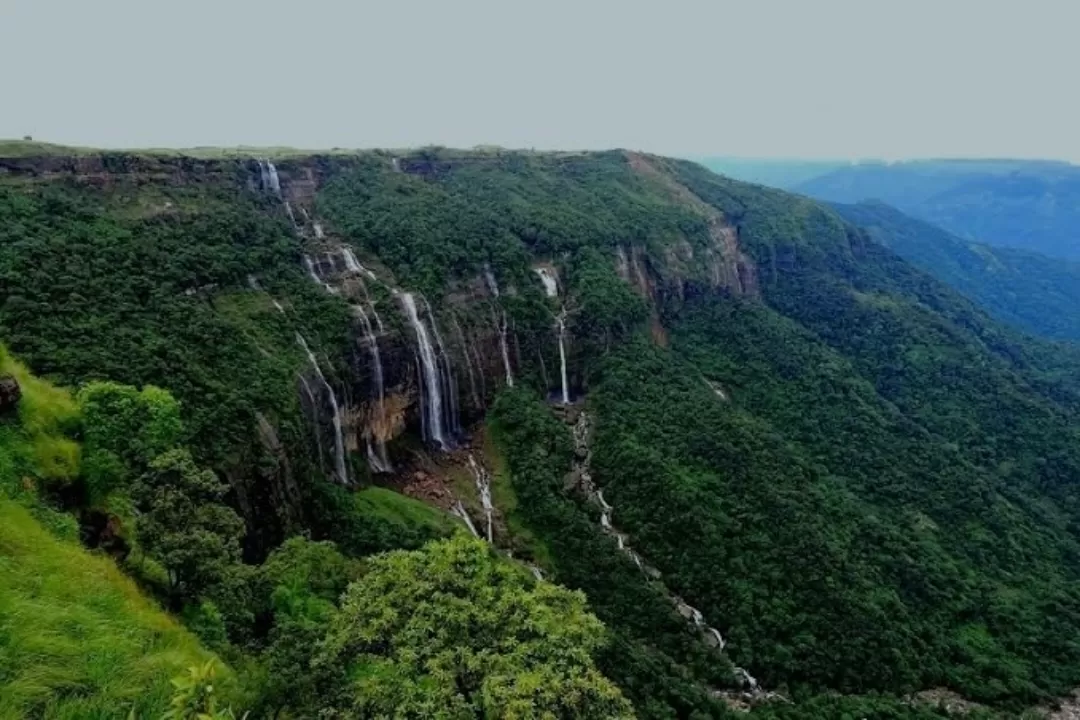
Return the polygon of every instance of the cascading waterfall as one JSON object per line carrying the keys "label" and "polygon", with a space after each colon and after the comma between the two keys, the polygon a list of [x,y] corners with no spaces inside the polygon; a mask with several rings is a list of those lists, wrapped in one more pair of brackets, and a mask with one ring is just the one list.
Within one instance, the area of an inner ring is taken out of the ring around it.
{"label": "cascading waterfall", "polygon": [[[564,304],[555,318],[555,326],[557,330],[557,336],[560,360],[561,400],[561,404],[570,405],[570,397],[568,377],[566,347],[566,320],[568,312]],[[545,266],[539,266],[533,268],[543,285],[547,298],[559,298],[559,289],[556,275],[551,269]]]}
{"label": "cascading waterfall", "polygon": [[444,385],[444,393],[448,402],[443,405],[447,413],[446,425],[452,434],[460,436],[462,431],[460,424],[460,416],[458,404],[458,389],[450,357],[446,352],[439,328],[430,305],[425,299],[425,307],[438,350],[437,359],[443,360],[439,366],[440,377]]}
{"label": "cascading waterfall", "polygon": [[506,379],[507,387],[514,387],[514,381],[509,356],[507,341],[507,322],[505,312],[501,311],[497,319],[498,328],[500,339],[500,348]]}
{"label": "cascading waterfall", "polygon": [[[588,440],[590,432],[587,414],[582,412],[573,428],[573,434],[576,452],[579,458],[577,470],[583,490],[599,505],[601,510],[600,523],[604,532],[615,538],[618,549],[626,554],[642,572],[655,578],[659,578],[659,573],[645,563],[639,554],[629,547],[626,535],[616,529],[613,523],[614,508],[605,498],[602,490],[594,486],[589,469],[591,453]],[[715,628],[708,625],[702,613],[677,596],[668,594],[681,616],[692,622],[695,628],[705,635],[710,645],[720,651],[724,650],[726,644],[720,632]],[[736,675],[756,693],[757,683],[743,668],[735,668]]]}
{"label": "cascading waterfall", "polygon": [[335,435],[335,473],[342,484],[348,485],[350,481],[347,469],[340,407],[333,389],[327,381],[315,356],[302,335],[296,332],[296,339],[306,354],[330,401],[333,413],[333,424]]}
{"label": "cascading waterfall", "polygon": [[281,196],[281,187],[279,177],[276,168],[273,163],[266,159],[258,160],[260,168],[260,176],[262,183],[264,189],[268,189],[280,198]]}
{"label": "cascading waterfall", "polygon": [[488,263],[484,263],[483,272],[485,281],[492,295],[497,299],[500,297],[500,291],[496,280]]}
{"label": "cascading waterfall", "polygon": [[[247,281],[249,286],[254,290],[258,292],[265,292],[254,275],[248,275]],[[271,301],[274,306],[280,313],[285,314],[284,308],[278,300],[272,296],[270,296]]]}
{"label": "cascading waterfall", "polygon": [[412,293],[399,293],[410,323],[416,335],[419,351],[419,360],[422,370],[422,383],[427,395],[421,393],[423,402],[422,415],[424,420],[425,440],[433,441],[442,449],[449,449],[449,445],[444,428],[442,390],[436,356],[428,332],[418,314],[415,298]]}
{"label": "cascading waterfall", "polygon": [[336,289],[328,283],[323,281],[319,275],[312,260],[309,255],[303,255],[303,263],[309,275],[314,282],[321,285],[331,294],[338,294]]}
{"label": "cascading waterfall", "polygon": [[534,272],[538,275],[545,289],[545,293],[549,298],[558,297],[558,284],[556,276],[548,267],[534,267]]}
{"label": "cascading waterfall", "polygon": [[473,368],[473,362],[469,350],[469,346],[463,330],[456,316],[453,316],[453,322],[466,364],[466,368],[469,381],[470,393],[473,403],[475,409],[482,409],[482,404],[477,389],[475,374]]}
{"label": "cascading waterfall", "polygon": [[[325,237],[323,228],[319,222],[314,222],[312,227],[315,235],[315,238],[321,240]],[[307,217],[307,214],[305,210],[305,217]]]}
{"label": "cascading waterfall", "polygon": [[377,278],[373,272],[362,265],[357,259],[352,249],[348,247],[343,247],[342,253],[346,266],[347,271],[361,274],[371,280],[376,280]]}
{"label": "cascading waterfall", "polygon": [[565,321],[567,313],[564,307],[557,316],[556,321],[558,332],[558,341],[560,360],[560,371],[562,395],[562,405],[570,405],[570,398],[568,378],[566,350],[565,347],[566,325]]}
{"label": "cascading waterfall", "polygon": [[[361,305],[352,305],[353,309],[360,320],[364,330],[365,341],[368,347],[372,365],[372,383],[376,404],[376,413],[381,423],[385,417],[385,396],[383,368],[377,339],[370,321],[366,313]],[[387,473],[394,471],[386,450],[385,442],[380,436],[375,436],[374,448],[371,437],[367,437],[367,452],[369,464],[374,472]]]}
{"label": "cascading waterfall", "polygon": [[481,500],[482,507],[486,518],[487,539],[489,543],[493,543],[493,519],[494,507],[492,501],[490,483],[490,476],[485,468],[478,464],[470,452],[468,458],[468,463]]}
{"label": "cascading waterfall", "polygon": [[474,524],[460,501],[458,501],[451,507],[451,513],[463,520],[474,537],[481,538]]}
{"label": "cascading waterfall", "polygon": [[[505,312],[500,306],[498,315],[494,318],[500,337],[500,348],[506,379],[507,386],[512,388],[514,384],[507,342],[507,321]],[[500,291],[496,280],[489,266],[486,262],[483,269],[485,281],[491,293],[497,301],[500,297]]]}

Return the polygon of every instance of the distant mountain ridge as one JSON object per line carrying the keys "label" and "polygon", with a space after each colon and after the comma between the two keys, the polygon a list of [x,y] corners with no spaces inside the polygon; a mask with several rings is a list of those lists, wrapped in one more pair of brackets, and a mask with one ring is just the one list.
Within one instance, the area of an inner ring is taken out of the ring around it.
{"label": "distant mountain ridge", "polygon": [[829,202],[854,203],[870,199],[880,200],[960,236],[997,246],[1021,248],[1056,257],[1080,259],[1080,244],[1077,229],[1080,225],[1080,167],[1056,161],[990,160],[938,161],[934,160],[886,164],[861,164],[840,168],[796,184],[789,189]]}
{"label": "distant mountain ridge", "polygon": [[834,204],[834,208],[848,221],[866,228],[874,239],[978,303],[995,318],[1031,333],[1052,339],[1080,341],[1080,314],[1076,310],[1080,305],[1080,264],[1061,260],[1021,249],[998,247],[962,239],[936,226],[905,214],[893,207],[876,200],[854,204]]}

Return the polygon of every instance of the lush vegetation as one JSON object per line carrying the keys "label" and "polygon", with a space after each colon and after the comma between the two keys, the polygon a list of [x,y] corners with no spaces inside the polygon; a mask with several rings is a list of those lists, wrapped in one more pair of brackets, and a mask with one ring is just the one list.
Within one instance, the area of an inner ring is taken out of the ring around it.
{"label": "lush vegetation", "polygon": [[110,558],[94,556],[79,545],[76,519],[44,502],[42,498],[63,493],[80,481],[80,447],[73,438],[80,421],[79,407],[68,393],[32,376],[0,347],[0,374],[15,377],[23,394],[17,407],[0,414],[0,718],[48,717],[61,718],[159,716],[167,709],[173,690],[170,680],[191,665],[214,661],[211,655],[174,619],[141,594],[133,581],[121,572]]}
{"label": "lush vegetation", "polygon": [[1021,249],[991,246],[961,239],[937,227],[905,215],[892,207],[878,202],[866,202],[853,205],[836,205],[835,209],[847,220],[868,229],[874,240],[888,247],[913,264],[975,301],[996,319],[1041,337],[1075,341],[1080,340],[1080,323],[1074,310],[1080,302],[1080,265]]}
{"label": "lush vegetation", "polygon": [[[13,680],[11,714],[122,717],[134,701],[153,714],[252,712],[253,717],[446,716],[703,718],[727,715],[721,692],[737,692],[733,661],[792,701],[754,708],[759,717],[928,717],[940,714],[905,699],[912,691],[941,686],[1008,712],[1043,702],[1080,684],[1080,443],[1080,357],[997,325],[972,303],[906,262],[836,212],[811,200],[721,178],[692,163],[622,154],[461,153],[430,148],[392,161],[386,154],[282,160],[282,169],[323,183],[309,208],[324,221],[328,238],[291,229],[282,202],[253,187],[253,163],[227,160],[153,159],[187,181],[138,176],[145,159],[104,156],[116,178],[103,186],[17,176],[0,182],[0,332],[36,372],[76,389],[73,396],[36,380],[4,353],[0,373],[17,376],[24,398],[0,424],[0,508],[17,532],[0,540],[0,562],[20,568],[0,579],[0,609],[40,601],[36,633],[68,632],[62,605],[83,598],[101,636],[117,635],[113,676],[72,650],[40,665],[53,681]],[[344,293],[329,293],[304,275],[300,258],[345,242],[379,273],[364,299],[379,309],[385,371],[394,381],[406,432],[392,441],[402,483],[433,466],[419,442],[414,342],[390,289],[423,291],[454,352],[472,351],[491,405],[486,434],[497,463],[494,492],[515,557],[542,565],[545,583],[483,544],[455,536],[455,524],[440,510],[369,483],[360,451],[349,456],[359,488],[326,482],[319,435],[297,376],[317,377],[295,338],[300,331],[351,414],[370,399],[354,376],[369,357]],[[599,526],[600,510],[575,487],[572,469],[583,457],[567,422],[583,407],[594,420],[592,475],[616,510],[615,521],[660,575],[644,574]],[[721,217],[755,266],[759,292],[737,298],[716,284],[704,259],[715,251]],[[571,384],[581,406],[555,412],[545,401],[559,362],[553,325],[565,309]],[[0,624],[0,679],[33,672],[27,637]],[[709,648],[672,602],[673,593],[700,609],[728,640],[724,652]],[[516,383],[507,389],[499,350],[483,347],[504,314]],[[532,268],[542,261],[558,270],[560,297],[548,299]],[[148,640],[140,632],[158,620],[171,627]],[[483,290],[488,269],[503,293]],[[201,645],[154,605],[182,620]],[[212,649],[231,669],[207,664]]]}
{"label": "lush vegetation", "polygon": [[52,718],[125,717],[132,711],[136,717],[159,717],[168,706],[173,690],[170,680],[184,672],[188,666],[204,663],[211,657],[181,625],[140,594],[134,583],[120,572],[110,558],[92,556],[74,541],[58,539],[45,530],[24,508],[10,500],[0,499],[0,718],[48,717]]}
{"label": "lush vegetation", "polygon": [[597,672],[590,657],[603,640],[603,626],[586,611],[584,596],[545,582],[536,583],[524,569],[498,560],[482,541],[460,538],[430,545],[421,551],[389,553],[373,559],[359,581],[350,586],[328,631],[315,666],[343,671],[348,683],[326,703],[358,716],[539,717],[629,718],[632,709],[614,686]]}

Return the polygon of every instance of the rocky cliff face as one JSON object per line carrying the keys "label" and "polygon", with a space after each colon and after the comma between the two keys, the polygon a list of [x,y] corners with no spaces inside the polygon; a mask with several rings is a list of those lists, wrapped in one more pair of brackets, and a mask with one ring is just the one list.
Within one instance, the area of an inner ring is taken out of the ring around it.
{"label": "rocky cliff face", "polygon": [[[555,403],[582,395],[585,380],[580,349],[599,330],[574,322],[577,300],[564,281],[567,258],[534,258],[527,276],[500,280],[487,264],[447,285],[440,294],[425,297],[400,284],[380,258],[360,251],[320,212],[318,196],[325,181],[344,170],[334,158],[287,160],[275,165],[249,163],[249,181],[256,189],[279,198],[306,248],[305,265],[310,280],[349,304],[353,317],[346,375],[332,383],[336,398],[305,391],[321,384],[310,374],[301,385],[310,422],[319,429],[318,452],[325,458],[335,442],[332,413],[337,405],[347,453],[365,457],[372,473],[390,473],[395,466],[395,445],[406,434],[424,439],[431,447],[446,448],[463,439],[470,425],[481,418],[498,390],[523,378],[545,388]],[[610,268],[648,304],[653,337],[662,344],[667,340],[656,309],[661,296],[705,292],[720,292],[756,296],[756,269],[738,245],[737,229],[719,212],[699,199],[645,155],[625,154],[626,169],[671,202],[698,216],[707,230],[696,248],[688,238],[672,238],[663,247],[650,249],[629,239],[616,245],[609,257]],[[427,157],[399,158],[380,156],[390,171],[432,181],[460,170],[497,162],[496,157],[467,157],[447,160]],[[506,309],[524,295],[542,290],[548,319],[523,328]],[[407,302],[416,304],[417,317],[411,318]]]}
{"label": "rocky cliff face", "polygon": [[[554,404],[568,404],[586,395],[590,363],[633,323],[646,319],[658,344],[667,342],[658,307],[668,298],[711,292],[757,295],[756,269],[739,247],[737,226],[677,181],[663,159],[632,153],[530,155],[514,153],[420,151],[398,157],[380,151],[356,154],[292,155],[273,158],[106,153],[0,158],[0,182],[31,187],[55,183],[87,190],[149,218],[169,214],[226,212],[238,198],[289,227],[300,250],[292,267],[245,267],[234,288],[229,277],[205,280],[187,291],[194,301],[216,304],[221,297],[247,293],[268,294],[297,342],[255,344],[266,357],[295,356],[295,394],[306,425],[301,433],[289,425],[288,407],[252,407],[249,442],[219,471],[228,478],[251,530],[262,532],[269,514],[277,515],[274,526],[302,525],[307,465],[347,486],[399,473],[422,447],[442,451],[465,441],[502,387],[521,382],[545,393]],[[402,272],[425,258],[381,253],[380,232],[392,220],[407,220],[422,234],[476,227],[474,237],[459,231],[444,241],[458,261],[435,283],[422,273]],[[309,318],[300,317],[282,275],[304,276],[314,289],[347,308],[349,320],[340,346],[306,336]],[[357,174],[344,204],[368,203],[376,217],[380,207],[428,190],[444,194],[386,214],[373,225],[359,227],[328,211],[327,186]],[[644,300],[645,318],[620,313],[606,277]],[[433,219],[411,216],[436,206],[443,196],[450,197],[451,212]],[[649,204],[680,219],[653,229]],[[237,242],[258,244],[260,238],[237,238]],[[190,191],[213,188],[205,197]],[[215,205],[198,206],[211,195]],[[607,212],[606,227],[595,218]],[[637,211],[639,222],[623,217]]]}
{"label": "rocky cliff face", "polygon": [[21,389],[16,379],[13,376],[5,375],[0,377],[0,413],[10,412],[16,408],[21,397]]}

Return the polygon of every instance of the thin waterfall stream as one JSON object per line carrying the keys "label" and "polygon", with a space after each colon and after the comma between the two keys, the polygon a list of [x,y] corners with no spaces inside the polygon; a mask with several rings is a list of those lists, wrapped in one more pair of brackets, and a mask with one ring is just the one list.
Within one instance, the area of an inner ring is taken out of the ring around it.
{"label": "thin waterfall stream", "polygon": [[345,456],[345,448],[340,407],[332,387],[328,383],[314,354],[303,336],[297,331],[296,336],[297,342],[303,349],[327,395],[331,404],[333,416],[332,421],[335,437],[335,472],[340,482],[346,485],[350,483]]}
{"label": "thin waterfall stream", "polygon": [[427,329],[419,317],[414,294],[405,292],[400,295],[407,316],[417,338],[423,383],[426,399],[423,411],[427,438],[433,441],[442,449],[449,449],[450,445],[447,439],[443,416],[443,401],[441,381],[437,363],[437,358]]}
{"label": "thin waterfall stream", "polygon": [[[600,524],[605,533],[615,538],[618,549],[626,554],[645,575],[655,580],[660,578],[659,571],[649,565],[629,546],[628,536],[617,529],[613,521],[615,509],[605,498],[602,490],[596,487],[590,473],[591,451],[589,443],[591,430],[587,413],[581,412],[573,426],[575,453],[575,472],[586,495],[600,507]],[[701,633],[707,644],[719,651],[723,651],[727,645],[719,630],[709,625],[701,612],[677,595],[668,591],[668,595],[679,614]],[[742,667],[734,667],[735,675],[751,693],[760,694],[761,692],[756,679]]]}

